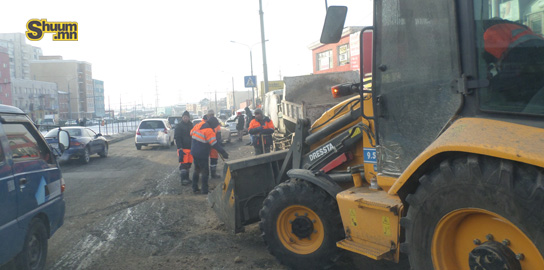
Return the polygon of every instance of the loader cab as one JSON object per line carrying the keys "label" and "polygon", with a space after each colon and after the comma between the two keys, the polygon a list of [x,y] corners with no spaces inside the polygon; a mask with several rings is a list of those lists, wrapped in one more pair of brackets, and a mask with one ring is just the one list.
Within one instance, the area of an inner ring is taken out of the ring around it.
{"label": "loader cab", "polygon": [[[544,44],[543,31],[544,1],[502,0],[479,0],[469,3],[465,1],[427,1],[417,0],[399,1],[375,1],[372,91],[377,141],[378,171],[381,175],[398,178],[414,159],[418,156],[457,119],[464,117],[495,119],[538,127],[544,126],[542,119],[544,112]],[[328,29],[335,29],[335,25],[341,24],[346,18],[331,16],[325,20],[334,21]],[[323,34],[321,42],[334,42],[335,34]],[[343,8],[333,14],[343,14]]]}
{"label": "loader cab", "polygon": [[[377,179],[390,179],[394,183],[386,192],[370,191],[363,188],[355,188],[339,193],[337,199],[347,239],[337,243],[339,247],[377,259],[386,258],[384,254],[367,254],[364,249],[375,244],[385,246],[385,235],[399,236],[391,240],[401,242],[400,250],[408,254],[413,269],[496,269],[480,261],[474,254],[501,245],[500,258],[509,269],[541,269],[544,265],[544,242],[539,225],[544,218],[541,214],[533,220],[527,220],[543,201],[535,192],[522,192],[521,189],[536,190],[544,173],[544,140],[544,40],[542,36],[543,0],[476,0],[472,1],[386,0],[374,2],[373,62],[372,93],[377,156]],[[390,217],[380,224],[379,217],[364,208],[393,198],[397,201],[382,210],[397,209],[402,218]],[[518,239],[517,246],[502,244],[493,239]],[[371,224],[360,230],[354,219],[360,217]],[[522,253],[531,255],[532,260],[523,259]],[[361,249],[352,248],[360,240]],[[507,263],[505,258],[516,258]]]}

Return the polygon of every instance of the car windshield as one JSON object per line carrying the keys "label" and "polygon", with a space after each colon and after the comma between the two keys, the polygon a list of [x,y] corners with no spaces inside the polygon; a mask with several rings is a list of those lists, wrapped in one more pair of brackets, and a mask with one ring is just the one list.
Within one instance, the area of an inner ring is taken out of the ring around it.
{"label": "car windshield", "polygon": [[[67,129],[62,129],[67,131],[71,137],[81,137],[82,135],[82,131],[81,129],[65,128]],[[58,133],[58,129],[53,129],[46,133],[47,134],[43,137],[50,138],[56,138],[56,137]]]}
{"label": "car windshield", "polygon": [[161,129],[165,128],[164,123],[161,121],[143,121],[140,125],[139,129]]}
{"label": "car windshield", "polygon": [[69,134],[72,137],[81,137],[82,135],[82,130],[80,129],[65,129]]}
{"label": "car windshield", "polygon": [[58,129],[54,129],[52,130],[51,130],[44,135],[44,137],[49,138],[56,138],[56,137],[58,133]]}

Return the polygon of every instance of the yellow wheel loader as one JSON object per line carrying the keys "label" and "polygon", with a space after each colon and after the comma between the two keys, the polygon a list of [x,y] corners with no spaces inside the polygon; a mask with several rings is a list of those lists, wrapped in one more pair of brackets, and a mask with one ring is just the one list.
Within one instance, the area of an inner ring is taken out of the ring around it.
{"label": "yellow wheel loader", "polygon": [[[544,6],[542,0],[401,0],[375,0],[374,5],[372,88],[366,81],[333,87],[332,95],[360,94],[337,105],[310,126],[304,119],[298,121],[293,143],[290,150],[226,163],[224,184],[210,195],[209,199],[220,217],[235,232],[241,232],[245,225],[258,222],[269,251],[282,263],[296,269],[313,269],[329,267],[346,250],[377,260],[398,261],[400,252],[408,253],[411,269],[544,269],[544,71],[544,41],[542,37]],[[321,43],[335,43],[340,39],[347,7],[328,7]]]}

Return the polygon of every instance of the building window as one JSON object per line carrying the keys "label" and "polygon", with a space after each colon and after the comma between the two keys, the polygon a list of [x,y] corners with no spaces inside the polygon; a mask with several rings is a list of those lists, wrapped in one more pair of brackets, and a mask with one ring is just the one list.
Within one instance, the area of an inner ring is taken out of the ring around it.
{"label": "building window", "polygon": [[333,64],[332,50],[328,50],[317,54],[316,56],[317,58],[317,70],[324,70],[332,68]]}
{"label": "building window", "polygon": [[339,46],[338,46],[337,50],[338,54],[338,66],[342,66],[348,64],[349,64],[349,58],[350,60],[349,51],[349,46],[348,44],[344,44]]}

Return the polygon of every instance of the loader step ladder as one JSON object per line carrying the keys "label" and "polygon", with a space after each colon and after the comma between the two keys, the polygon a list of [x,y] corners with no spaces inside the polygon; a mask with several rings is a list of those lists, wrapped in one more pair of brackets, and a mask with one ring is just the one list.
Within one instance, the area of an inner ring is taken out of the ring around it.
{"label": "loader step ladder", "polygon": [[391,249],[387,247],[369,242],[363,240],[361,244],[350,240],[345,239],[337,242],[337,247],[356,253],[364,255],[375,260],[380,260],[390,256]]}
{"label": "loader step ladder", "polygon": [[370,190],[368,186],[349,188],[337,194],[337,200],[344,227],[346,238],[336,243],[337,247],[370,257],[371,259],[379,260],[383,259],[398,262],[399,257],[400,219],[403,209],[402,201],[396,196],[388,195],[386,191],[382,190]]}

